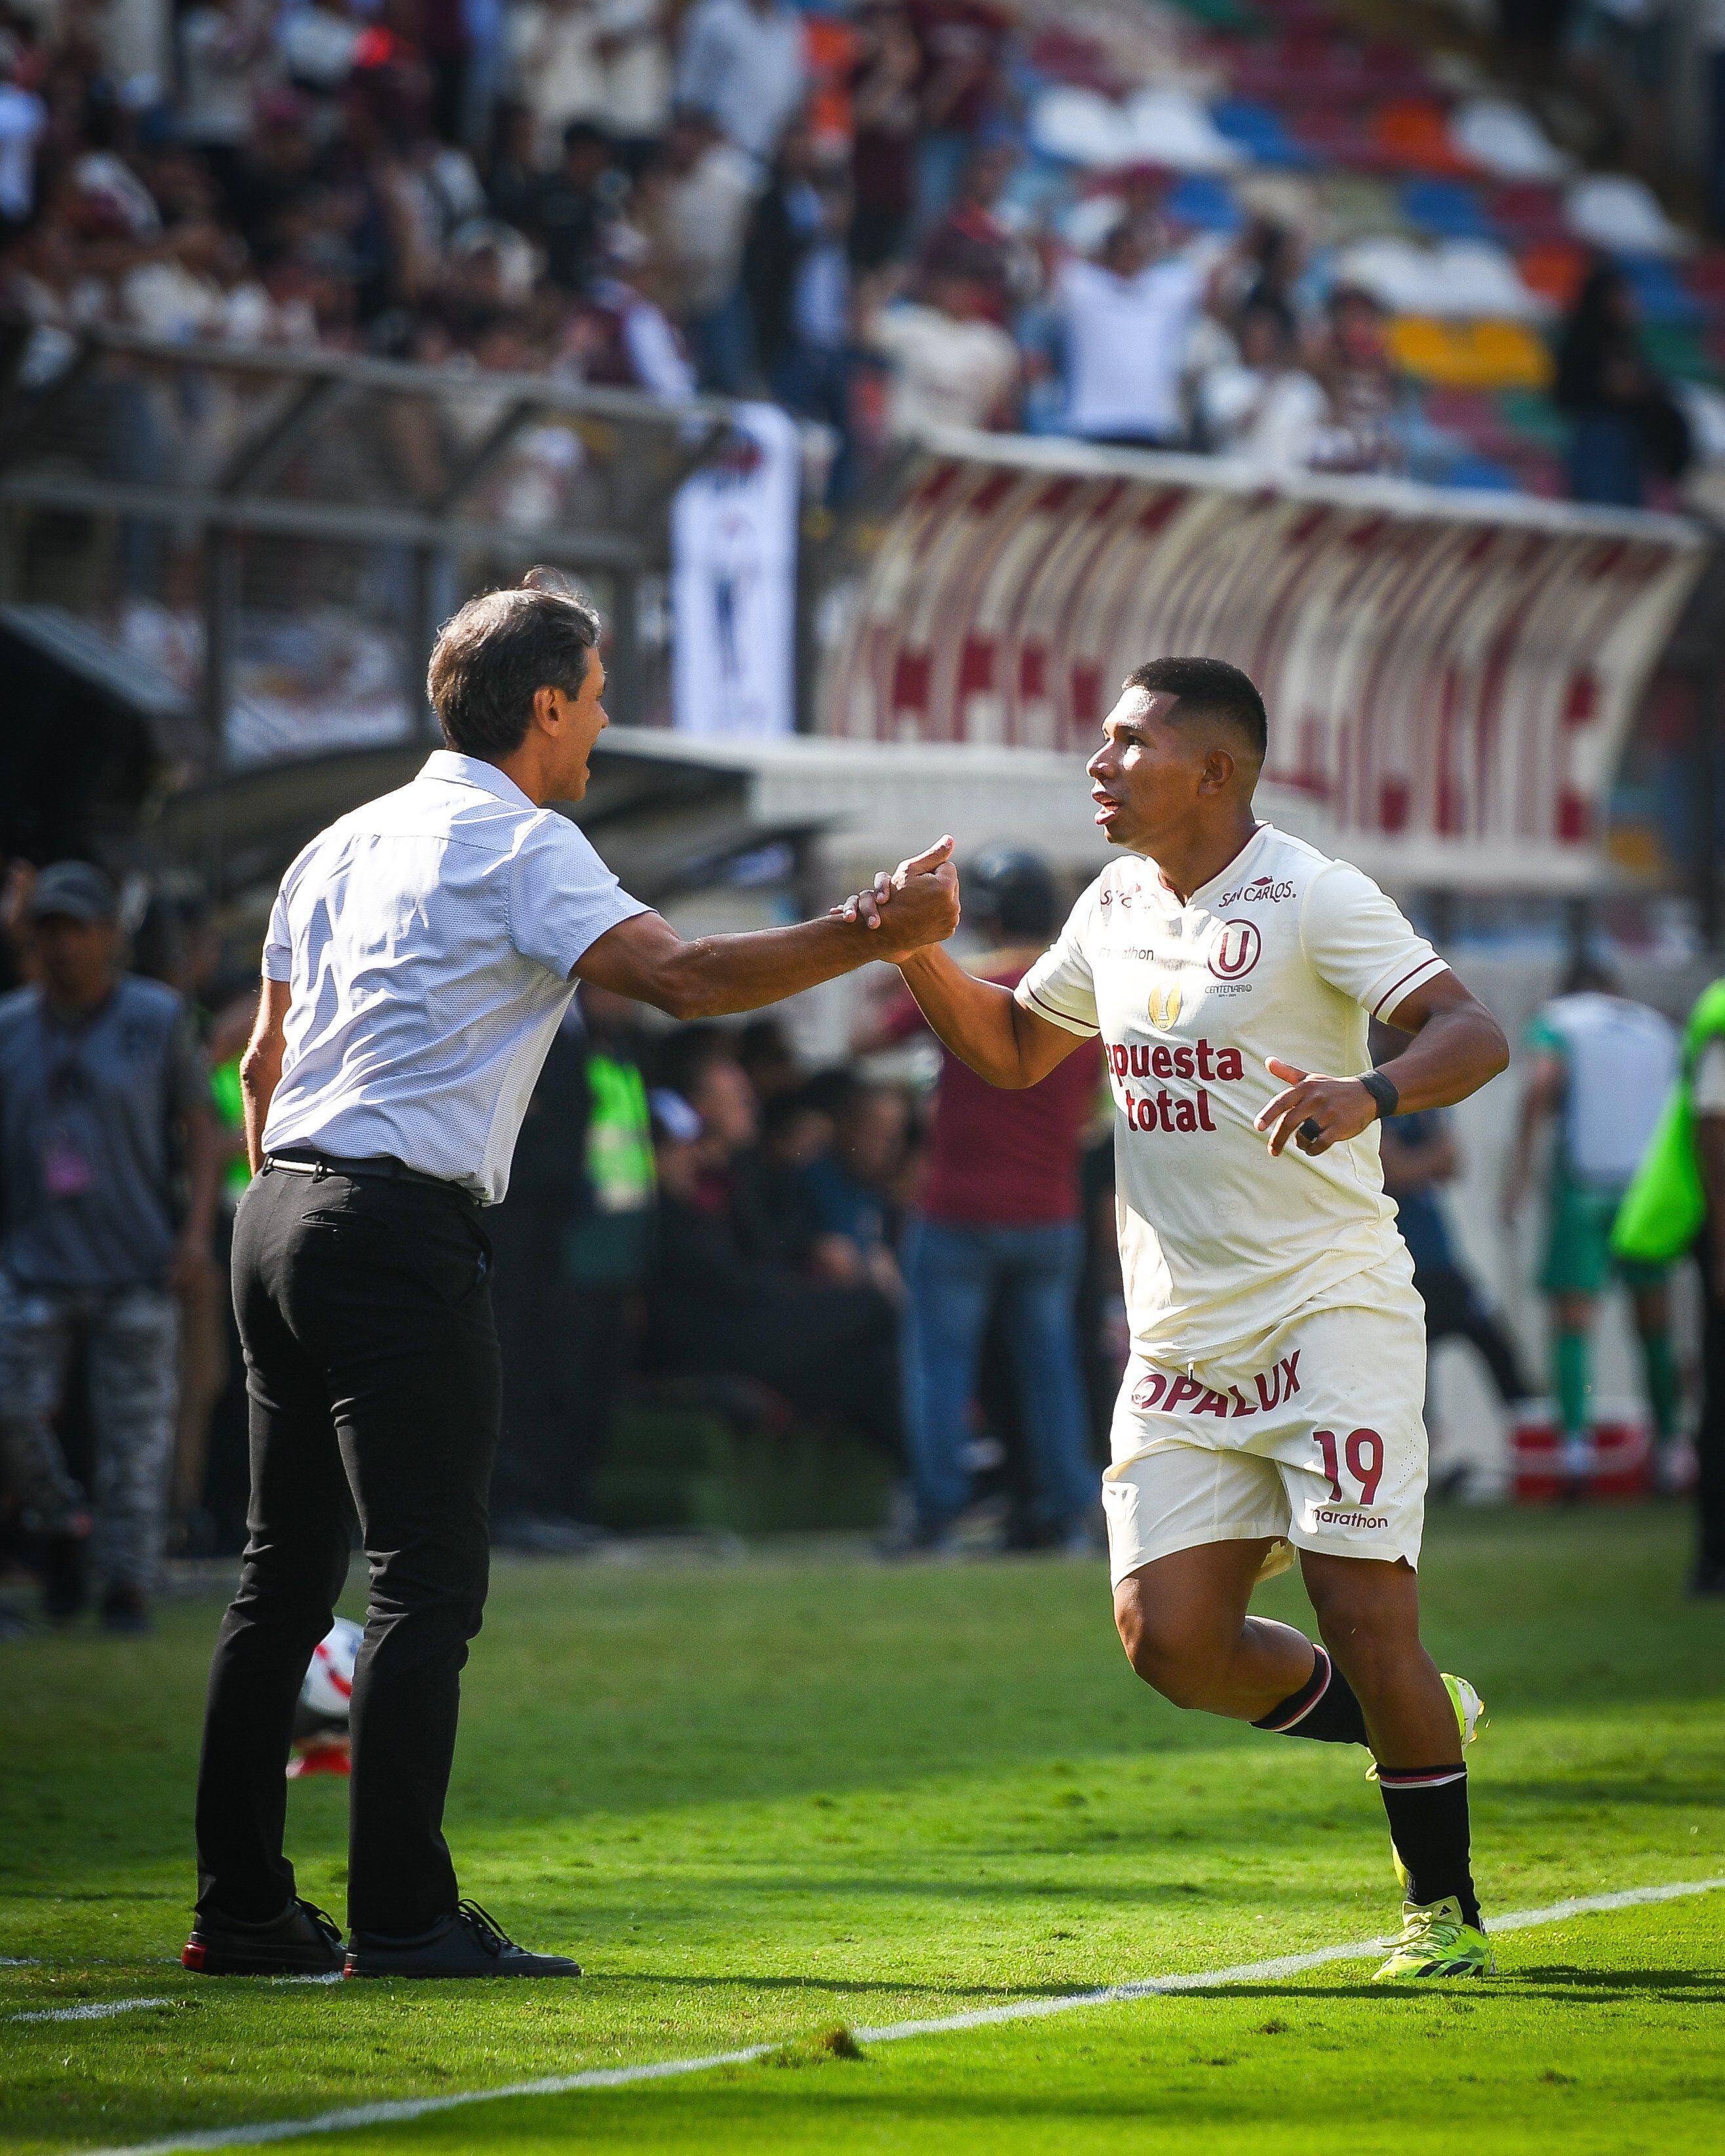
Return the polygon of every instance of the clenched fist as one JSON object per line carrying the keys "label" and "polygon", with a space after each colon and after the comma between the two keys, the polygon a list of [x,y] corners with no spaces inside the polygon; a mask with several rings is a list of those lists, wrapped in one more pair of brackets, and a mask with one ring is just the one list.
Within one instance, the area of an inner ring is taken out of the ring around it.
{"label": "clenched fist", "polygon": [[836,916],[860,924],[880,938],[880,957],[889,963],[950,937],[961,917],[958,877],[951,859],[954,840],[947,834],[922,853],[901,862],[893,873],[879,872],[870,889],[853,896],[832,911]]}

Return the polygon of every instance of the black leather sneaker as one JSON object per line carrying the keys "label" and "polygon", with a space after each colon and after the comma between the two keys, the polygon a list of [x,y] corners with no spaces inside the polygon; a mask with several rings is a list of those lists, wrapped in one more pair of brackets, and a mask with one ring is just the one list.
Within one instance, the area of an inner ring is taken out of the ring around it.
{"label": "black leather sneaker", "polygon": [[305,1900],[296,1900],[279,1918],[264,1924],[246,1923],[214,1911],[199,1914],[181,1958],[183,1967],[203,1974],[229,1975],[339,1975],[342,1973],[344,1948],[340,1928],[326,1912]]}
{"label": "black leather sneaker", "polygon": [[491,1917],[473,1901],[463,1900],[454,1914],[423,1937],[409,1940],[383,1939],[355,1932],[347,1955],[344,1973],[347,1978],[459,1979],[464,1978],[579,1978],[581,1965],[566,1956],[531,1953],[511,1941]]}

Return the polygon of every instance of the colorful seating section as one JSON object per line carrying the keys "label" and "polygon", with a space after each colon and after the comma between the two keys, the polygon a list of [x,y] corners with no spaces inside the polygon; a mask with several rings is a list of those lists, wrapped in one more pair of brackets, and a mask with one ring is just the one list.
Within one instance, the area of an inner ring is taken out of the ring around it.
{"label": "colorful seating section", "polygon": [[1548,397],[1556,328],[1592,261],[1604,256],[1620,265],[1636,294],[1649,356],[1676,380],[1715,385],[1725,362],[1725,252],[1677,228],[1639,180],[1580,170],[1543,135],[1535,117],[1471,62],[1371,33],[1327,0],[1176,0],[1181,83],[1133,81],[1124,13],[1143,0],[1096,0],[1045,33],[1030,45],[1031,141],[1045,204],[1060,172],[1082,193],[1106,188],[1125,163],[1168,168],[1167,214],[1185,233],[1232,235],[1260,213],[1299,226],[1307,245],[1306,294],[1315,300],[1340,280],[1366,285],[1391,311],[1391,342],[1401,367],[1424,393],[1422,475],[1447,483],[1563,494],[1562,425]]}

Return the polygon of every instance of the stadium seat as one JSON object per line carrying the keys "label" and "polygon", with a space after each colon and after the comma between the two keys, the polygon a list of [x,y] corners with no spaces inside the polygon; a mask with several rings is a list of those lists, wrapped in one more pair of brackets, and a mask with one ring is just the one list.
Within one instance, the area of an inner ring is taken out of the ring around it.
{"label": "stadium seat", "polygon": [[1111,97],[1118,97],[1123,86],[1113,62],[1106,49],[1095,39],[1057,24],[1040,29],[1030,45],[1027,57],[1029,68],[1050,80],[1095,90]]}
{"label": "stadium seat", "polygon": [[1631,284],[1643,323],[1666,326],[1697,326],[1706,321],[1707,311],[1697,297],[1681,282],[1670,262],[1654,257],[1620,257],[1617,265]]}
{"label": "stadium seat", "polygon": [[1168,217],[1178,224],[1208,232],[1232,234],[1244,228],[1244,214],[1225,182],[1211,176],[1189,173],[1183,176],[1164,198],[1163,208]]}
{"label": "stadium seat", "polygon": [[1642,326],[1642,345],[1650,361],[1660,371],[1675,378],[1710,382],[1725,380],[1720,362],[1725,359],[1725,330],[1716,319],[1711,328],[1712,351],[1695,326],[1649,321]]}
{"label": "stadium seat", "polygon": [[1299,139],[1317,162],[1329,162],[1357,172],[1376,173],[1391,169],[1381,149],[1360,117],[1345,105],[1324,105],[1308,106],[1300,110],[1295,122]]}
{"label": "stadium seat", "polygon": [[1682,265],[1682,278],[1691,291],[1712,308],[1725,306],[1725,249],[1715,248],[1700,251]]}
{"label": "stadium seat", "polygon": [[1568,429],[1551,398],[1539,392],[1525,389],[1510,389],[1497,393],[1495,400],[1504,429],[1529,449],[1549,454],[1562,452]]}
{"label": "stadium seat", "polygon": [[1439,483],[1450,486],[1498,492],[1517,491],[1518,480],[1512,466],[1471,451],[1460,457],[1442,475]]}
{"label": "stadium seat", "polygon": [[1262,32],[1266,26],[1259,13],[1243,0],[1171,0],[1177,10],[1209,28],[1219,31],[1252,33]]}
{"label": "stadium seat", "polygon": [[1312,151],[1292,138],[1280,115],[1271,107],[1243,97],[1221,100],[1211,106],[1212,117],[1219,131],[1245,151],[1255,165],[1309,169],[1315,162]]}
{"label": "stadium seat", "polygon": [[1489,216],[1497,231],[1519,245],[1537,245],[1561,241],[1574,245],[1576,240],[1568,223],[1562,196],[1555,187],[1541,183],[1513,182],[1491,189],[1486,198]]}
{"label": "stadium seat", "polygon": [[1517,270],[1524,285],[1561,309],[1572,303],[1585,275],[1589,259],[1586,251],[1573,241],[1562,239],[1538,243],[1522,250],[1517,258]]}
{"label": "stadium seat", "polygon": [[1399,167],[1430,175],[1462,175],[1474,169],[1470,160],[1458,151],[1450,136],[1447,116],[1442,105],[1430,99],[1402,99],[1380,106],[1372,121],[1372,132],[1389,162]]}
{"label": "stadium seat", "polygon": [[1417,228],[1439,238],[1494,239],[1499,237],[1476,188],[1455,179],[1419,178],[1408,180],[1400,189],[1401,205],[1407,219]]}
{"label": "stadium seat", "polygon": [[1501,321],[1449,321],[1429,316],[1402,316],[1391,321],[1389,343],[1399,365],[1411,376],[1430,382],[1479,388],[1545,388],[1553,375],[1553,357],[1544,341],[1522,323]]}

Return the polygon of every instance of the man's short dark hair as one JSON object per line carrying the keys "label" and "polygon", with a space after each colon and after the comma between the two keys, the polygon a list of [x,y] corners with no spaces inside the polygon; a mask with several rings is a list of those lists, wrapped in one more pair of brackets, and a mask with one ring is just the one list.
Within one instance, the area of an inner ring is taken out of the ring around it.
{"label": "man's short dark hair", "polygon": [[1178,698],[1180,707],[1173,716],[1177,719],[1209,717],[1224,719],[1235,726],[1246,738],[1259,764],[1267,751],[1267,714],[1260,692],[1247,674],[1227,662],[1204,657],[1170,657],[1153,660],[1134,670],[1127,678],[1127,686]]}
{"label": "man's short dark hair", "polygon": [[535,693],[542,687],[557,687],[572,698],[579,694],[602,629],[600,617],[590,601],[551,572],[535,569],[516,588],[488,593],[470,601],[442,628],[429,665],[428,693],[449,748],[489,761],[511,754],[526,735]]}

